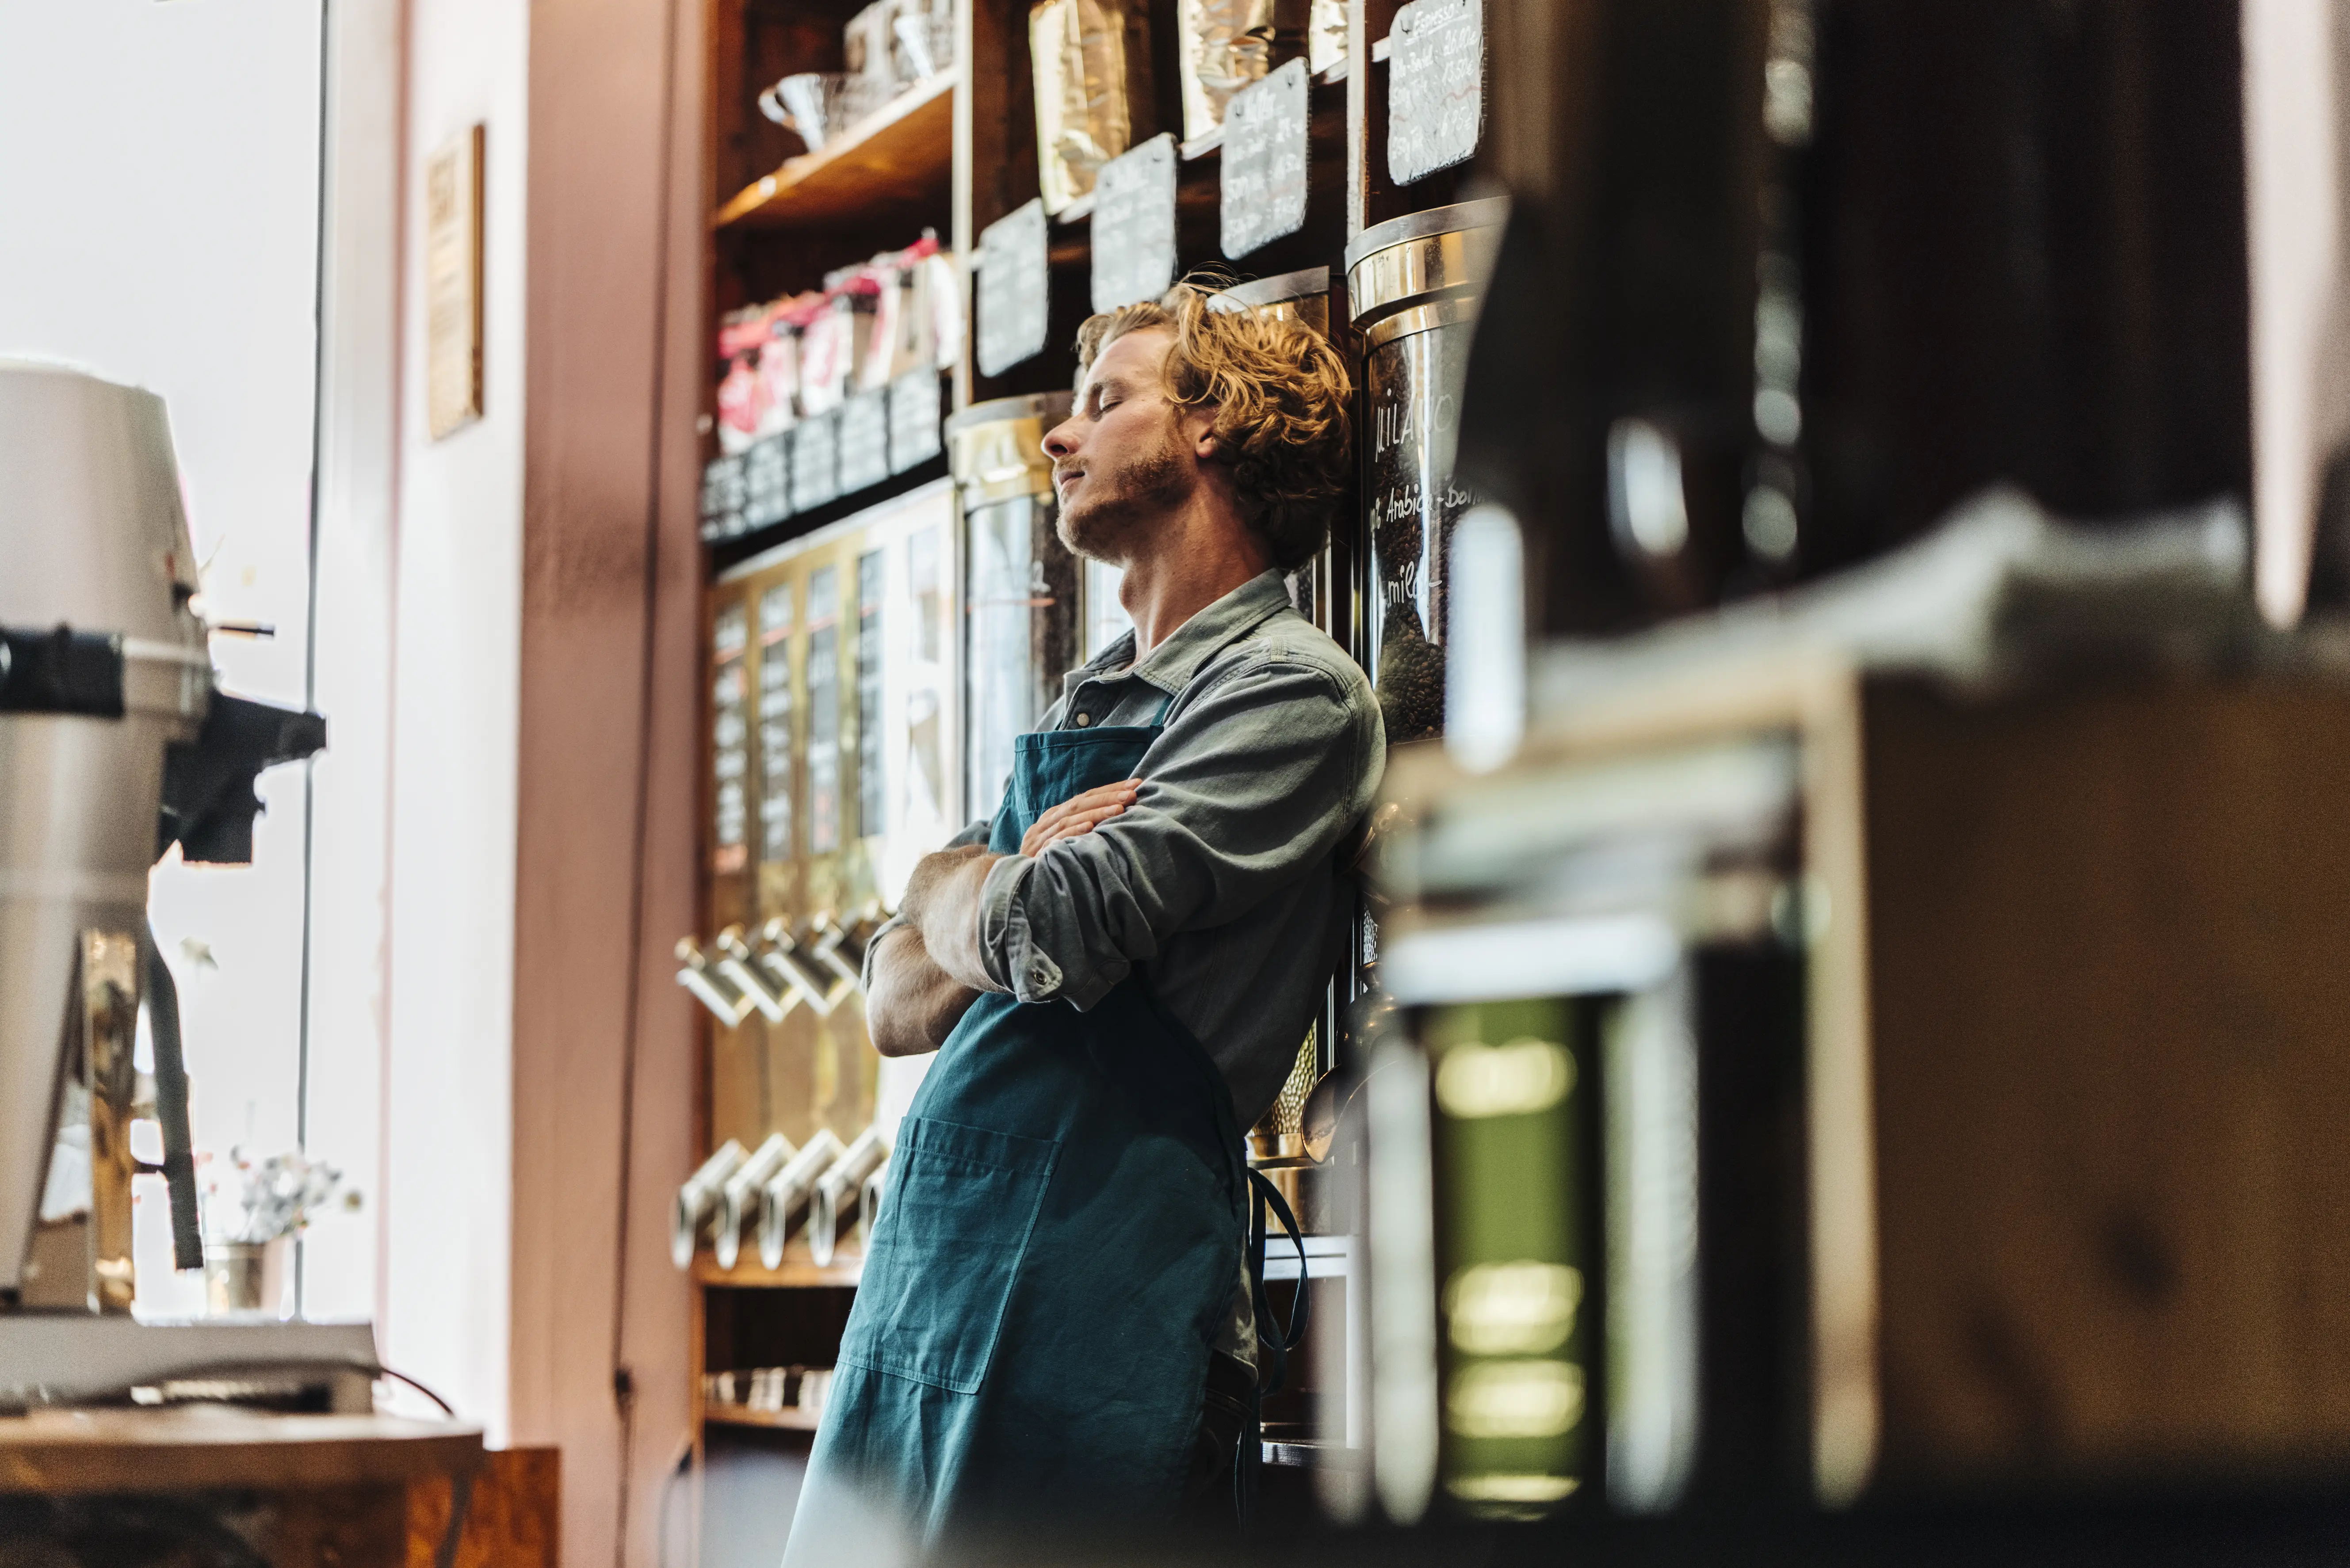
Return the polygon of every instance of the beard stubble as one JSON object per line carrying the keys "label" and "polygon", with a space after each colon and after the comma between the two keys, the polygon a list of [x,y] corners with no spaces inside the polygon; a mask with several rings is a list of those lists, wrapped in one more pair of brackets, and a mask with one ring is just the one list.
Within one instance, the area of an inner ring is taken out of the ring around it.
{"label": "beard stubble", "polygon": [[1086,558],[1120,566],[1130,558],[1134,544],[1148,534],[1153,522],[1171,512],[1188,496],[1194,480],[1172,435],[1168,433],[1152,451],[1119,463],[1107,475],[1090,472],[1087,479],[1107,478],[1113,482],[1107,493],[1090,497],[1075,508],[1065,508],[1056,520],[1056,533],[1065,547]]}

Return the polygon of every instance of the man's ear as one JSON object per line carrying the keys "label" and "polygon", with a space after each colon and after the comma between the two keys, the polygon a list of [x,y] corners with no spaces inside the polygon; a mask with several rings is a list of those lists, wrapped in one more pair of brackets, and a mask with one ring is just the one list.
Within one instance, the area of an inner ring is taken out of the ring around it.
{"label": "man's ear", "polygon": [[1211,404],[1185,410],[1185,422],[1194,447],[1196,458],[1201,462],[1219,461],[1222,455],[1222,442],[1214,432],[1214,425],[1221,406]]}

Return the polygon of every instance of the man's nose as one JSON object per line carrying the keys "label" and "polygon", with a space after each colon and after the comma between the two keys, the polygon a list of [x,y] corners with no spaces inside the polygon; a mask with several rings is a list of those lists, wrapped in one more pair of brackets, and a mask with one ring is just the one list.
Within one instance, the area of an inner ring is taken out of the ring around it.
{"label": "man's nose", "polygon": [[1042,443],[1042,449],[1046,455],[1057,462],[1069,456],[1076,451],[1076,443],[1074,438],[1074,428],[1076,422],[1074,416],[1046,432]]}

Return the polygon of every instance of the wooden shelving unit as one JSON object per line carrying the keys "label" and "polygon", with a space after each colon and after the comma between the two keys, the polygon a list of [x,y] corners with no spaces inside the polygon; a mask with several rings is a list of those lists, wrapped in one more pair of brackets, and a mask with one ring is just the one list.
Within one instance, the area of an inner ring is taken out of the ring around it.
{"label": "wooden shelving unit", "polygon": [[944,205],[951,186],[953,100],[962,73],[951,68],[906,91],[820,150],[787,160],[780,168],[743,188],[716,210],[712,226],[816,233],[845,223],[865,227],[895,207],[920,217]]}

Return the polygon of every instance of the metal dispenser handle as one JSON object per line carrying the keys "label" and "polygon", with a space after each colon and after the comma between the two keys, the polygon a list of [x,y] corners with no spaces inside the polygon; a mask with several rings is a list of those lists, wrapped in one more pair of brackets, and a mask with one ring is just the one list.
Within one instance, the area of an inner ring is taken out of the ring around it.
{"label": "metal dispenser handle", "polygon": [[837,1248],[840,1214],[845,1207],[855,1212],[864,1182],[888,1158],[888,1148],[876,1127],[868,1126],[817,1181],[810,1204],[808,1229],[812,1257],[818,1267],[830,1266]]}
{"label": "metal dispenser handle", "polygon": [[784,918],[771,918],[761,929],[763,946],[757,954],[758,962],[775,978],[787,986],[820,1017],[829,1017],[837,1000],[831,989],[806,968],[799,958],[799,946]]}
{"label": "metal dispenser handle", "polygon": [[864,1181],[861,1191],[860,1210],[860,1226],[866,1252],[870,1253],[874,1229],[881,1203],[886,1192],[889,1171],[889,1162],[886,1157],[883,1161]]}
{"label": "metal dispenser handle", "polygon": [[739,1025],[751,1010],[754,1002],[738,991],[723,975],[712,970],[694,937],[681,937],[673,950],[681,966],[677,972],[676,981],[698,999],[730,1029]]}
{"label": "metal dispenser handle", "polygon": [[746,1161],[745,1152],[739,1141],[729,1137],[680,1188],[672,1210],[672,1261],[681,1271],[691,1267],[700,1225],[713,1210],[725,1180]]}
{"label": "metal dispenser handle", "polygon": [[855,931],[863,925],[862,918],[853,918],[847,929],[836,922],[829,911],[816,916],[811,930],[815,940],[810,953],[830,971],[843,987],[855,988],[861,985],[865,941]]}
{"label": "metal dispenser handle", "polygon": [[846,1150],[837,1137],[827,1128],[820,1128],[762,1189],[758,1227],[761,1261],[770,1271],[781,1267],[788,1237],[807,1210],[818,1177]]}
{"label": "metal dispenser handle", "polygon": [[739,1259],[741,1234],[747,1210],[754,1210],[764,1185],[788,1162],[796,1150],[780,1132],[772,1134],[723,1184],[713,1224],[713,1246],[717,1265],[731,1272]]}
{"label": "metal dispenser handle", "polygon": [[713,943],[720,954],[714,967],[772,1023],[780,1023],[801,1000],[797,991],[780,990],[751,967],[752,950],[743,940],[743,927],[732,925],[720,931]]}

